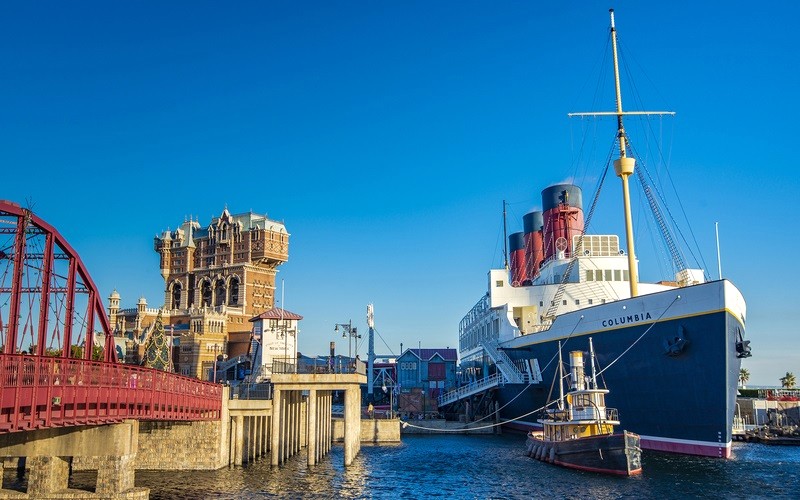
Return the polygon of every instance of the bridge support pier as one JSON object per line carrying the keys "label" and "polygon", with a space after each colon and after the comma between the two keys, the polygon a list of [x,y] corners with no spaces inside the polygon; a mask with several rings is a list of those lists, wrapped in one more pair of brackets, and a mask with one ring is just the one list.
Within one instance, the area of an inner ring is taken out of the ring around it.
{"label": "bridge support pier", "polygon": [[116,495],[134,488],[135,478],[135,455],[125,455],[121,456],[116,456],[104,457],[98,461],[98,467],[96,493],[102,496],[111,496]]}
{"label": "bridge support pier", "polygon": [[[0,489],[0,499],[10,498],[129,499],[148,499],[149,489],[134,487],[135,459],[138,446],[138,421],[130,420],[119,424],[65,428],[53,428],[6,434],[0,434],[0,457],[25,457],[28,470],[28,487],[26,493]],[[94,492],[69,488],[70,457],[89,460],[97,470],[97,480]]]}
{"label": "bridge support pier", "polygon": [[360,386],[348,387],[345,392],[344,424],[345,428],[344,433],[344,461],[345,465],[350,465],[360,450],[361,418],[361,407],[360,403],[361,397]]}
{"label": "bridge support pier", "polygon": [[360,384],[366,383],[366,376],[358,374],[273,374],[273,411],[270,436],[271,465],[280,465],[305,447],[309,467],[317,464],[330,450],[333,439],[332,424],[332,391],[345,391],[344,426],[344,465],[351,465],[360,450],[361,427],[360,402]]}
{"label": "bridge support pier", "polygon": [[30,498],[48,498],[53,494],[66,490],[68,486],[69,470],[69,457],[45,456],[36,456],[28,459],[26,464],[29,468],[28,486],[27,493]]}

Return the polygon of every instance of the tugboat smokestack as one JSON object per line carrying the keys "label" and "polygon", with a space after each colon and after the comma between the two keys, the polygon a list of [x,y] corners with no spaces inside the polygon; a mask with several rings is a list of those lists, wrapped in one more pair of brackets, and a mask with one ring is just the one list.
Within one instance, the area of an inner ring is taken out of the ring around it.
{"label": "tugboat smokestack", "polygon": [[585,381],[583,355],[583,351],[572,351],[570,354],[570,370],[571,368],[570,376],[571,380],[570,385],[571,390],[585,390]]}

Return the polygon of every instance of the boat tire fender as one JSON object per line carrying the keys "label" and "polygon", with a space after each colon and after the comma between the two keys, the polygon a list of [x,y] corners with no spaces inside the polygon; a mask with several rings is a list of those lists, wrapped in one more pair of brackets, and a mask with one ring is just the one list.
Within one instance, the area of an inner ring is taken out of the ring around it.
{"label": "boat tire fender", "polygon": [[551,448],[549,454],[549,461],[551,464],[554,463],[555,455],[555,448]]}

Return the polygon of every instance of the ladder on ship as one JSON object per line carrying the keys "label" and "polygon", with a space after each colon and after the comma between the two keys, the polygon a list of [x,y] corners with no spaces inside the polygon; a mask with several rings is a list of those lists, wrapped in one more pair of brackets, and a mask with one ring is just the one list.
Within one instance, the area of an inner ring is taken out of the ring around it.
{"label": "ladder on ship", "polygon": [[525,383],[527,379],[527,374],[519,370],[515,364],[505,352],[497,348],[496,342],[482,341],[479,344],[494,362],[499,372],[486,378],[478,380],[467,385],[446,393],[439,397],[439,405],[441,406],[453,403],[461,399],[467,398],[473,395],[507,383]]}
{"label": "ladder on ship", "polygon": [[497,348],[497,343],[488,341],[481,341],[479,344],[494,362],[496,367],[503,376],[506,383],[525,383],[525,374],[519,370],[505,352]]}

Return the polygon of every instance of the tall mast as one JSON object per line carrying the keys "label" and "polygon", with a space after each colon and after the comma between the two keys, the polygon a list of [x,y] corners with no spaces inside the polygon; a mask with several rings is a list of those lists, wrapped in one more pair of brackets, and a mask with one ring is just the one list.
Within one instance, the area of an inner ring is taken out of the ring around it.
{"label": "tall mast", "polygon": [[507,221],[506,202],[507,201],[503,200],[503,231],[504,253],[504,267],[507,272],[509,268],[508,259],[508,251],[507,244],[508,246],[507,233]]}
{"label": "tall mast", "polygon": [[564,402],[563,379],[563,371],[561,349],[561,341],[558,341],[558,350],[559,360],[558,358],[559,368],[558,374],[559,380],[559,397],[558,406],[559,410],[564,410]]}
{"label": "tall mast", "polygon": [[595,366],[595,361],[592,340],[589,336],[589,345],[590,355],[591,371],[592,389],[597,389],[596,375]]}
{"label": "tall mast", "polygon": [[374,307],[372,303],[367,304],[367,324],[369,329],[368,334],[368,353],[367,382],[367,392],[369,401],[373,400],[374,373],[373,371],[375,358],[376,358],[374,347]]}
{"label": "tall mast", "polygon": [[623,201],[627,243],[630,292],[632,297],[638,295],[638,273],[636,267],[636,261],[633,234],[633,228],[630,205],[629,185],[628,178],[634,172],[635,164],[634,158],[628,157],[627,152],[628,141],[623,122],[623,115],[674,115],[674,112],[666,111],[623,111],[617,51],[617,42],[614,15],[614,11],[610,8],[611,30],[616,98],[616,111],[568,113],[569,117],[600,116],[616,116],[618,127],[617,137],[619,148],[620,157],[613,162],[616,175],[621,178],[623,190]]}
{"label": "tall mast", "polygon": [[636,267],[632,219],[630,206],[629,185],[629,176],[634,173],[635,159],[627,157],[626,150],[627,140],[623,122],[623,112],[617,50],[617,42],[614,15],[614,10],[610,8],[611,31],[614,71],[616,98],[616,110],[618,126],[618,132],[617,136],[619,144],[620,157],[613,162],[616,175],[621,178],[622,184],[627,247],[628,251],[629,280],[631,297],[638,296],[638,275]]}

